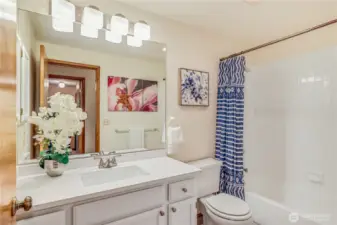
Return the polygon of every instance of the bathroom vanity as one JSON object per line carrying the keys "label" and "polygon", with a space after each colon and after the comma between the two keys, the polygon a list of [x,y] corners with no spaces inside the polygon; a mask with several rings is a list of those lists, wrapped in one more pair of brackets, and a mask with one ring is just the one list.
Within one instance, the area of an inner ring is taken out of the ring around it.
{"label": "bathroom vanity", "polygon": [[175,160],[168,157],[155,158],[121,163],[116,167],[108,169],[100,169],[93,167],[70,170],[65,172],[63,176],[56,178],[50,178],[44,174],[23,177],[18,180],[17,194],[19,199],[28,195],[33,197],[33,209],[29,212],[22,212],[17,215],[18,225],[99,225],[179,225],[196,225],[196,196],[195,177],[201,172],[198,168]]}

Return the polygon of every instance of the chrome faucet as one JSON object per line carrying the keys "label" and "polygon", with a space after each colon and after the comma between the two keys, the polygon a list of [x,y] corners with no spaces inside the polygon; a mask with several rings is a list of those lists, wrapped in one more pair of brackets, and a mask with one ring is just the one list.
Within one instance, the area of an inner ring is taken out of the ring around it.
{"label": "chrome faucet", "polygon": [[[110,168],[115,167],[117,166],[117,162],[116,157],[118,157],[122,155],[120,154],[116,154],[116,152],[115,151],[107,153],[104,153],[104,151],[100,151],[99,153],[95,153],[91,155],[94,156],[94,159],[100,159],[98,166],[99,169],[106,168]],[[105,160],[103,159],[108,158]]]}

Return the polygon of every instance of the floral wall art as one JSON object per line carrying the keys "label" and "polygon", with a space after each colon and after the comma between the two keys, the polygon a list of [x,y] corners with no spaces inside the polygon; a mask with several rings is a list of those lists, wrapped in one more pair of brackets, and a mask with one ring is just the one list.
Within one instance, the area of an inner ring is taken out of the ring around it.
{"label": "floral wall art", "polygon": [[200,71],[193,70],[189,69],[181,68],[180,71],[180,100],[179,104],[183,106],[208,106],[209,104],[209,73]]}
{"label": "floral wall art", "polygon": [[113,76],[108,76],[108,110],[112,112],[120,111],[127,112],[133,111],[138,112],[158,112],[158,81],[153,81]]}

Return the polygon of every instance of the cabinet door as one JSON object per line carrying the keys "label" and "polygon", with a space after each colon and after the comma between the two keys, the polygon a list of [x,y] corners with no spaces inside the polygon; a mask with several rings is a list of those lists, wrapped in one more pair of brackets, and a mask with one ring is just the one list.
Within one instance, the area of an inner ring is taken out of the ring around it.
{"label": "cabinet door", "polygon": [[194,198],[172,204],[169,205],[169,225],[195,225],[196,223],[197,212],[196,207],[196,199]]}
{"label": "cabinet door", "polygon": [[17,222],[17,225],[47,225],[45,224],[52,225],[65,225],[66,223],[66,219],[65,212],[63,211],[59,212],[58,212],[45,215],[39,216],[24,220],[21,220]]}
{"label": "cabinet door", "polygon": [[165,207],[162,207],[157,209],[149,211],[124,219],[107,224],[105,225],[167,225],[167,215]]}

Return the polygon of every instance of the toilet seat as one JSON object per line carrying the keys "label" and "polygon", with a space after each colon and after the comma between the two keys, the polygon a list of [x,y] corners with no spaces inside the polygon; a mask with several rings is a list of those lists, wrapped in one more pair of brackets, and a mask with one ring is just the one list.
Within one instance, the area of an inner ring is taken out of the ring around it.
{"label": "toilet seat", "polygon": [[246,221],[252,218],[252,213],[247,203],[244,201],[240,199],[230,195],[221,193],[223,194],[221,194],[217,195],[206,198],[203,202],[208,211],[216,216],[217,216],[223,219],[233,221]]}

